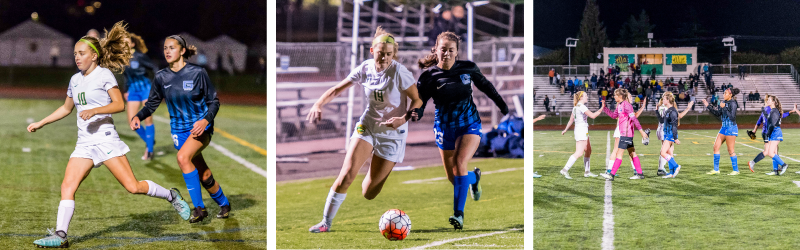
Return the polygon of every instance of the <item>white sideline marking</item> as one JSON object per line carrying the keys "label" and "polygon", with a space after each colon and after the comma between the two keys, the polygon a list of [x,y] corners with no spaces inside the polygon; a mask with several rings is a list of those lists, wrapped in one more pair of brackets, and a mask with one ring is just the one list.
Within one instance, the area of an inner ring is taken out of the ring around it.
{"label": "white sideline marking", "polygon": [[791,181],[794,183],[799,186],[797,187],[800,187],[800,181]]}
{"label": "white sideline marking", "polygon": [[[612,198],[612,186],[611,181],[606,180],[605,183],[604,210],[603,219],[603,232],[602,243],[601,245],[603,250],[614,250],[614,220]],[[610,131],[607,134],[607,143],[606,160],[609,156],[610,144]]]}
{"label": "white sideline marking", "polygon": [[444,244],[456,241],[464,240],[469,239],[485,237],[500,234],[506,233],[508,232],[520,230],[520,229],[515,228],[505,231],[501,231],[483,234],[476,235],[467,237],[457,238],[439,241],[434,242],[432,243],[417,247],[407,248],[408,249],[423,249],[431,247],[439,246]]}
{"label": "white sideline marking", "polygon": [[[241,164],[247,168],[261,175],[266,178],[267,176],[266,170],[262,169],[256,165],[242,158],[228,150],[224,147],[211,141],[209,145],[226,156]],[[152,116],[154,120],[164,123],[169,124],[169,120],[165,118],[158,116]]]}
{"label": "white sideline marking", "polygon": [[[447,177],[437,177],[435,178],[426,179],[418,180],[411,180],[403,182],[403,184],[412,184],[429,182],[443,180],[447,180]],[[482,172],[482,175],[486,175],[489,174],[506,172],[513,171],[522,170],[525,168],[506,168],[508,169],[503,169],[492,171]]]}

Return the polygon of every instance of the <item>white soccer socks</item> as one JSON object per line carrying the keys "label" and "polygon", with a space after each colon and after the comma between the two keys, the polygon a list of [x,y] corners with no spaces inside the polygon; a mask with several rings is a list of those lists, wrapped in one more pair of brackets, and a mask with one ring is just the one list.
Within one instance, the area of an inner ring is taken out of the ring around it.
{"label": "white soccer socks", "polygon": [[163,187],[149,180],[145,180],[146,183],[148,183],[148,190],[147,195],[153,197],[162,198],[167,200],[168,201],[172,201],[172,196],[170,190],[166,189]]}
{"label": "white soccer socks", "polygon": [[327,197],[326,202],[323,213],[323,218],[328,225],[330,226],[339,208],[344,201],[346,197],[347,193],[336,193],[333,188],[331,188]]}
{"label": "white soccer socks", "polygon": [[59,204],[57,218],[57,222],[56,231],[62,231],[67,234],[68,227],[74,212],[75,204],[75,200],[61,200]]}

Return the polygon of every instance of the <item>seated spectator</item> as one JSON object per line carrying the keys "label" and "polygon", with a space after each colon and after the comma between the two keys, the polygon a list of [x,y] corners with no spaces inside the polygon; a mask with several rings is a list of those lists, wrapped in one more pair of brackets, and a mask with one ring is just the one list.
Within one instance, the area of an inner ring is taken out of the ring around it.
{"label": "seated spectator", "polygon": [[754,93],[752,90],[747,96],[747,100],[750,101],[755,101],[754,97]]}
{"label": "seated spectator", "polygon": [[759,90],[756,90],[754,95],[755,99],[755,101],[759,101],[761,100],[760,95],[758,91]]}

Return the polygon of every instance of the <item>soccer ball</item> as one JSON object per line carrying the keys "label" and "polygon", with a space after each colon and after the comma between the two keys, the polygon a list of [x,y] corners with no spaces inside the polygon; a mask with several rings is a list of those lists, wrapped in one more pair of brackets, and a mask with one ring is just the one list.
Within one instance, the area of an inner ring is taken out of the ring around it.
{"label": "soccer ball", "polygon": [[410,232],[411,228],[411,221],[406,213],[398,209],[390,209],[381,216],[379,223],[379,229],[382,235],[387,239],[393,241],[398,240],[402,240],[406,238]]}

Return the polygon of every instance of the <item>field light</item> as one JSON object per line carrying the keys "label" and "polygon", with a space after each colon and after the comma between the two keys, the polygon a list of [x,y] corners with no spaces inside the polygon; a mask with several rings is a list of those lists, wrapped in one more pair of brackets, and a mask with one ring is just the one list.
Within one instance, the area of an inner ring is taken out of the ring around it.
{"label": "field light", "polygon": [[491,1],[477,1],[470,3],[475,7],[476,7],[487,4]]}
{"label": "field light", "polygon": [[397,12],[402,12],[404,7],[405,6],[401,4],[401,5],[394,7],[393,8],[394,11]]}
{"label": "field light", "polygon": [[724,46],[729,47],[729,74],[733,75],[732,74],[732,52],[736,50],[735,41],[733,37],[725,37],[727,38],[723,38],[722,42]]}
{"label": "field light", "polygon": [[435,13],[439,13],[442,6],[442,4],[439,4],[431,10]]}

